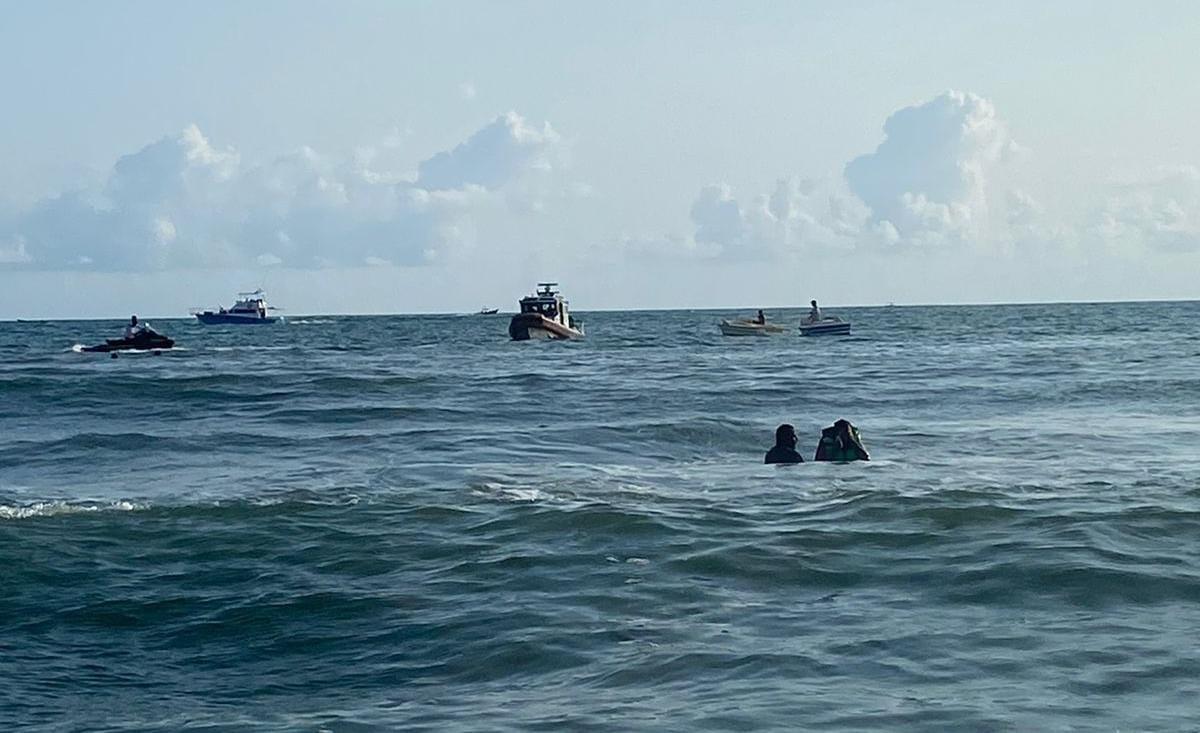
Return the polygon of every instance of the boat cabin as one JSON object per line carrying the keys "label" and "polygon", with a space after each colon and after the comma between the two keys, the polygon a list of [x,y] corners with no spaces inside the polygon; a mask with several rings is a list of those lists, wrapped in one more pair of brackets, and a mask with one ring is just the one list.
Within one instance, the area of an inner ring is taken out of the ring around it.
{"label": "boat cabin", "polygon": [[242,314],[257,316],[259,318],[266,318],[268,307],[265,300],[265,293],[261,289],[251,292],[239,293],[237,302],[227,312],[224,308],[220,309],[222,313]]}
{"label": "boat cabin", "polygon": [[572,327],[572,321],[568,311],[568,303],[557,289],[557,283],[537,283],[538,289],[536,293],[525,297],[520,300],[520,313],[537,313],[548,319],[558,322],[565,326]]}

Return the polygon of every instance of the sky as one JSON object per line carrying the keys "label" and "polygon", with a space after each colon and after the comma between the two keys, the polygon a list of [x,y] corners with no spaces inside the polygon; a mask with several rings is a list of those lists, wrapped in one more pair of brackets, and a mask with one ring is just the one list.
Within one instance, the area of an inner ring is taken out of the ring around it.
{"label": "sky", "polygon": [[466,312],[485,306],[510,308],[540,280],[557,280],[576,309],[795,306],[814,298],[830,305],[1200,298],[1200,106],[1196,3],[726,2],[68,2],[0,2],[0,319],[186,315],[188,308],[230,303],[235,292],[265,286],[273,303],[293,313]]}

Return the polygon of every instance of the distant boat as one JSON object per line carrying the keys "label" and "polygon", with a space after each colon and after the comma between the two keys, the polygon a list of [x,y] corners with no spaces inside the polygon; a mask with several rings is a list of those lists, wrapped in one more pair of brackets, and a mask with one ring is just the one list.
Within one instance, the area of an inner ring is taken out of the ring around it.
{"label": "distant boat", "polygon": [[222,307],[215,311],[193,309],[192,314],[203,324],[209,325],[230,324],[268,324],[280,321],[278,317],[268,315],[268,311],[276,309],[267,305],[264,291],[259,289],[252,292],[238,293],[238,299],[232,307],[228,309]]}
{"label": "distant boat", "polygon": [[538,283],[538,290],[533,294],[520,299],[520,312],[514,315],[510,321],[509,330],[510,337],[514,340],[551,339],[570,339],[583,337],[582,324],[576,321],[568,312],[568,303],[556,289],[558,283]]}
{"label": "distant boat", "polygon": [[818,321],[805,320],[801,322],[799,329],[801,336],[844,335],[849,335],[851,331],[851,323],[834,316],[822,318]]}
{"label": "distant boat", "polygon": [[490,309],[485,307],[478,312],[478,315],[494,315],[499,313],[499,308]]}
{"label": "distant boat", "polygon": [[772,323],[761,323],[755,320],[737,319],[735,320],[721,320],[718,325],[723,335],[730,336],[768,336],[774,334],[782,334],[786,332],[785,327]]}

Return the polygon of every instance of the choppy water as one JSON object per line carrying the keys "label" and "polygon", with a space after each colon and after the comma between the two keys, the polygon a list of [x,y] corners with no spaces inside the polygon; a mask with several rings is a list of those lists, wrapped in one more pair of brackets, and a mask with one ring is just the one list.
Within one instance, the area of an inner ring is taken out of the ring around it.
{"label": "choppy water", "polygon": [[[718,312],[591,313],[583,343],[509,343],[502,317],[308,318],[277,327],[218,329],[180,321],[154,321],[185,348],[176,354],[111,359],[69,351],[119,330],[118,322],[0,323],[0,723],[24,730],[897,730],[1182,730],[1200,722],[1200,480],[1200,303],[857,309],[852,339],[726,339],[717,333]],[[820,428],[841,416],[858,423],[875,460],[869,464],[761,466],[776,423],[794,422],[811,454]]]}

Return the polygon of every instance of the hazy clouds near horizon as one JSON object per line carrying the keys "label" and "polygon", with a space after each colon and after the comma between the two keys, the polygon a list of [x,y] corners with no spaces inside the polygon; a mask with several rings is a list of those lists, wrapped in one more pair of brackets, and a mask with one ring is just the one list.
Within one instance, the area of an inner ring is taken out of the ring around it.
{"label": "hazy clouds near horizon", "polygon": [[[330,4],[218,4],[201,11],[129,3],[56,12],[55,6],[7,8],[0,29],[0,73],[18,116],[0,145],[8,164],[0,182],[0,316],[113,314],[136,308],[164,313],[227,299],[232,291],[264,283],[296,308],[334,311],[452,310],[514,300],[537,279],[558,278],[580,307],[782,304],[816,297],[832,302],[1110,299],[1200,296],[1200,143],[1191,133],[1200,105],[1187,91],[1196,72],[1186,32],[1200,17],[1191,5],[1163,3],[1142,14],[1130,6],[1086,4],[981,9],[948,4],[915,9],[700,5],[684,17],[664,3],[583,6],[447,4],[430,7],[361,3],[340,12]],[[897,13],[912,32],[900,38]]]}

